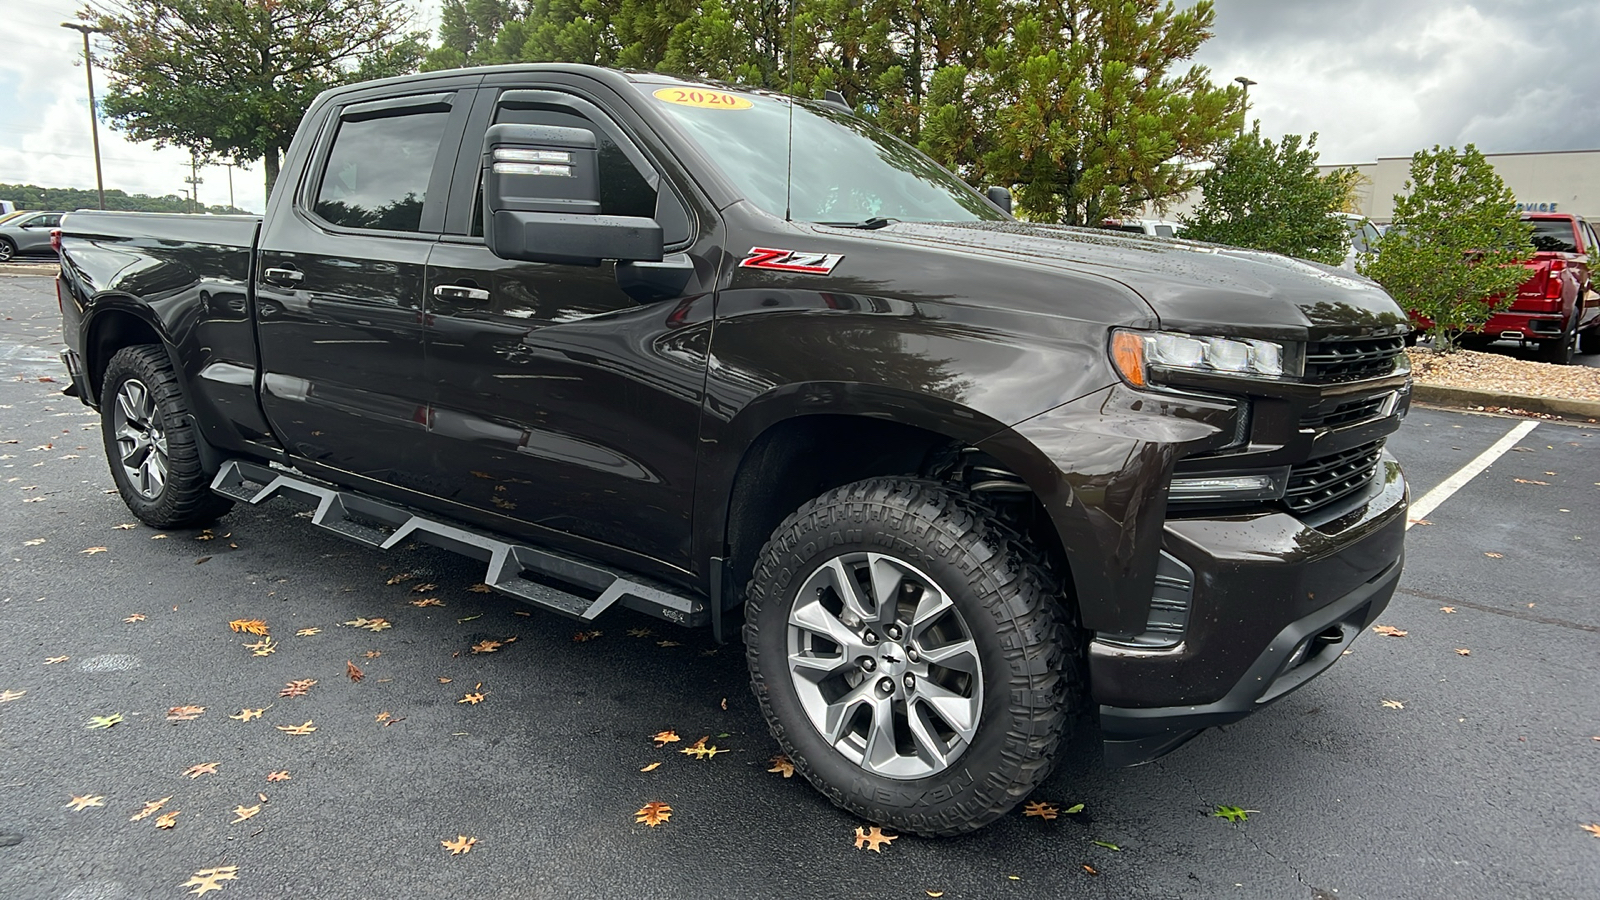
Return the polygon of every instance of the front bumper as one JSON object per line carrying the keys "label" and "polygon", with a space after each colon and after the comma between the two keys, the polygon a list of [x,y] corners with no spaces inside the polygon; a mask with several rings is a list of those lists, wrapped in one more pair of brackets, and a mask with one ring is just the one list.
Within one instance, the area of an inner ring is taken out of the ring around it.
{"label": "front bumper", "polygon": [[1359,633],[1386,609],[1402,570],[1407,487],[1397,461],[1384,452],[1376,476],[1366,490],[1310,524],[1290,514],[1278,512],[1167,521],[1163,549],[1193,573],[1187,624],[1177,645],[1165,648],[1136,647],[1103,636],[1090,643],[1089,669],[1109,766],[1125,766],[1146,763],[1176,748],[1204,728],[1234,722],[1302,685],[1331,666]]}

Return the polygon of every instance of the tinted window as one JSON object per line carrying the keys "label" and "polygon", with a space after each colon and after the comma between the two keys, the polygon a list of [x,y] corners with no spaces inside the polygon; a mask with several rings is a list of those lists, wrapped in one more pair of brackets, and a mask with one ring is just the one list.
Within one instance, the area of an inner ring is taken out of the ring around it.
{"label": "tinted window", "polygon": [[1155,235],[1169,238],[1174,237],[1174,230],[1172,226],[1168,225],[1157,225],[1155,228]]}
{"label": "tinted window", "polygon": [[[729,93],[664,87],[646,94],[674,119],[754,206],[782,218],[787,209],[797,221],[853,223],[880,216],[907,221],[967,221],[1005,219],[988,201],[921,152],[862,119],[830,107],[805,103],[791,105],[787,99],[755,93]],[[682,102],[706,95],[734,100],[731,104],[692,106]],[[785,177],[792,163],[792,180]]]}
{"label": "tinted window", "polygon": [[[496,111],[495,124],[531,124],[580,128],[595,134],[599,158],[599,189],[602,215],[654,218],[656,211],[656,193],[645,178],[606,132],[581,115],[554,110],[498,107]],[[482,185],[480,180],[471,234],[482,236]],[[665,235],[666,243],[673,243],[677,236]]]}
{"label": "tinted window", "polygon": [[1536,251],[1553,252],[1577,252],[1573,227],[1569,220],[1530,220],[1533,227],[1532,242]]}
{"label": "tinted window", "polygon": [[445,112],[430,112],[354,121],[341,121],[314,204],[315,213],[330,223],[357,228],[418,232],[428,184],[449,114]]}

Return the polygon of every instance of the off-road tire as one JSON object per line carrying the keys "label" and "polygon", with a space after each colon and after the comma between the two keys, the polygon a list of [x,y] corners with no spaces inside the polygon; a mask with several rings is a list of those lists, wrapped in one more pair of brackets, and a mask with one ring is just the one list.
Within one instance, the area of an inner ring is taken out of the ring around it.
{"label": "off-road tire", "polygon": [[[210,491],[209,486],[213,474],[205,471],[197,443],[195,426],[165,350],[159,344],[126,346],[112,357],[103,376],[100,403],[103,440],[109,465],[119,493],[130,510],[143,522],[155,528],[182,528],[206,525],[230,510],[233,502]],[[143,497],[124,472],[113,426],[113,410],[123,383],[135,378],[149,390],[167,440],[167,481],[153,500]]]}
{"label": "off-road tire", "polygon": [[[836,805],[890,829],[927,836],[947,836],[973,831],[1008,813],[1045,779],[1082,703],[1085,682],[1079,633],[1071,623],[1061,587],[1036,550],[968,492],[934,481],[906,478],[873,478],[834,489],[806,503],[781,523],[759,555],[747,592],[744,633],[753,690],[775,739],[800,773]],[[892,779],[867,771],[830,745],[802,709],[788,669],[787,617],[806,578],[828,559],[863,550],[894,555],[931,576],[956,605],[978,648],[984,680],[981,718],[971,742],[949,767],[919,780]]]}
{"label": "off-road tire", "polygon": [[1578,336],[1570,332],[1563,332],[1557,340],[1541,342],[1538,351],[1540,361],[1557,365],[1571,365],[1573,361],[1574,351]]}

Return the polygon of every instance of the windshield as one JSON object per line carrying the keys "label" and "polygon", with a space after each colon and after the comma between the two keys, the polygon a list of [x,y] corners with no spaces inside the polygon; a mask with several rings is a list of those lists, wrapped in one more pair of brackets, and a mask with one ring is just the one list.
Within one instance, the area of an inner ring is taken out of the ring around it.
{"label": "windshield", "polygon": [[1536,251],[1577,253],[1577,249],[1572,223],[1567,220],[1551,219],[1531,220],[1533,226],[1532,241]]}
{"label": "windshield", "polygon": [[790,105],[787,99],[690,87],[665,87],[646,94],[659,104],[755,206],[775,216],[810,222],[859,223],[878,218],[915,222],[966,222],[1006,218],[985,199],[919,151],[865,121],[832,108],[799,104],[793,105],[793,185],[786,193]]}

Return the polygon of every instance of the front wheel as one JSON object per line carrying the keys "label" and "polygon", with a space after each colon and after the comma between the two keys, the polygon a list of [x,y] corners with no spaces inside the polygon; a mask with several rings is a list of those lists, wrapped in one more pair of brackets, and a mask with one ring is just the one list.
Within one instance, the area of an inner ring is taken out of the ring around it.
{"label": "front wheel", "polygon": [[15,244],[8,238],[0,237],[0,262],[7,262],[13,259],[16,254],[17,249]]}
{"label": "front wheel", "polygon": [[193,527],[207,524],[230,510],[232,502],[209,491],[210,476],[203,467],[193,423],[167,355],[159,345],[135,345],[118,351],[108,364],[102,383],[101,410],[103,439],[112,474],[122,499],[133,513],[148,525],[159,528]]}
{"label": "front wheel", "polygon": [[1067,619],[1059,587],[1018,536],[967,494],[936,482],[878,477],[836,489],[807,503],[781,524],[759,556],[747,594],[745,637],[753,689],[775,738],[800,772],[836,805],[881,825],[928,836],[959,834],[979,828],[1008,812],[1046,778],[1082,695],[1078,641]]}

